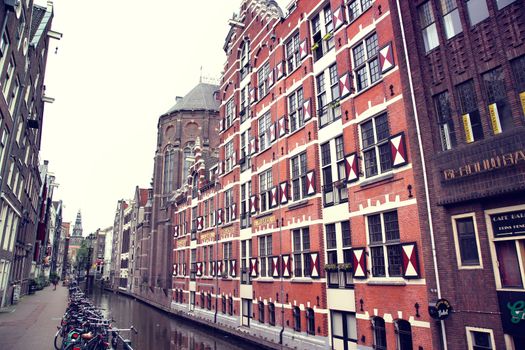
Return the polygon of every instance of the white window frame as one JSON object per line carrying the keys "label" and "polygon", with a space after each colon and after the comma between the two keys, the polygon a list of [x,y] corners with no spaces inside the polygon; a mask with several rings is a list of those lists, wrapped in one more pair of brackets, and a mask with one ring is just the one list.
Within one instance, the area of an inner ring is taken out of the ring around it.
{"label": "white window frame", "polygon": [[[342,117],[342,113],[340,105],[338,101],[339,99],[339,80],[337,72],[337,64],[334,63],[315,77],[315,81],[317,100],[317,106],[318,108],[317,115],[319,119],[319,129]],[[333,74],[335,70],[335,75]]]}
{"label": "white window frame", "polygon": [[[349,1],[347,4],[347,9],[348,15],[350,22],[352,22],[356,20],[362,14],[370,8],[372,7],[374,1],[372,0],[355,0],[353,1]],[[357,11],[353,17],[354,18],[350,18],[350,15],[354,12],[350,10],[353,3],[357,5]]]}
{"label": "white window frame", "polygon": [[[465,213],[451,216],[451,221],[453,232],[454,241],[454,245],[456,253],[457,263],[458,269],[466,269],[464,270],[473,269],[483,269],[483,264],[482,255],[480,247],[479,232],[477,226],[476,217],[476,213],[472,212],[468,212],[470,213]],[[473,219],[473,223],[476,241],[476,246],[478,253],[479,261],[479,265],[463,265],[460,251],[458,234],[457,229],[456,220],[459,219],[469,218],[469,217]]]}
{"label": "white window frame", "polygon": [[[452,7],[455,3],[455,7],[451,9],[445,8],[446,2],[440,1],[445,38],[448,40],[454,37],[463,32],[463,28],[459,12],[457,0],[447,0],[453,2]],[[456,25],[459,20],[459,28],[455,27],[454,22]]]}
{"label": "white window frame", "polygon": [[[292,246],[291,244],[293,259],[293,265],[292,269],[294,278],[311,278],[310,272],[308,269],[311,263],[310,258],[310,254],[312,247],[312,239],[310,233],[309,227],[302,227],[291,230],[291,234]],[[296,274],[296,267],[297,255],[301,255],[301,274],[300,276]],[[295,250],[295,238],[294,236],[296,231],[299,231],[299,240],[300,250]],[[305,230],[308,230],[308,234],[309,244],[306,250],[304,244],[304,239]]]}
{"label": "white window frame", "polygon": [[[306,152],[302,152],[290,158],[290,177],[291,181],[290,186],[291,201],[300,201],[308,197],[307,193],[306,184],[306,175],[308,172],[308,162]],[[293,162],[294,158],[298,160],[298,172],[294,177],[293,170]],[[294,189],[294,185],[295,181],[299,181],[299,193],[298,195]],[[305,164],[301,161],[303,153],[305,155],[304,160],[307,163]]]}
{"label": "white window frame", "polygon": [[[389,173],[393,171],[393,159],[390,160],[390,168],[383,169],[381,165],[381,157],[380,148],[384,146],[385,147],[389,148],[389,140],[392,135],[390,129],[389,114],[385,111],[378,114],[373,117],[366,120],[359,124],[359,134],[361,150],[360,151],[362,159],[362,165],[361,169],[363,169],[364,177],[368,179],[376,177],[386,173]],[[386,115],[388,127],[389,127],[388,137],[378,140],[377,131],[377,119],[382,116]],[[374,143],[365,147],[363,141],[363,126],[370,121],[372,122],[372,127],[374,135]],[[367,171],[365,153],[374,149],[375,154],[376,174],[367,175]]]}
{"label": "white window frame", "polygon": [[467,326],[465,327],[467,342],[468,350],[474,350],[474,346],[471,332],[476,332],[489,333],[490,335],[491,342],[492,348],[491,350],[496,350],[496,345],[494,339],[494,334],[492,329],[483,328]]}
{"label": "white window frame", "polygon": [[270,147],[272,143],[271,141],[271,137],[270,133],[272,121],[271,113],[268,111],[258,118],[257,122],[258,126],[259,148],[259,152],[263,152]]}
{"label": "white window frame", "polygon": [[235,165],[234,153],[234,144],[233,139],[225,144],[224,149],[225,154],[224,157],[224,173],[227,173],[231,171]]}
{"label": "white window frame", "polygon": [[261,65],[257,72],[257,82],[258,96],[259,100],[260,100],[266,96],[269,92],[269,85],[268,78],[271,73],[269,61],[267,61]]}
{"label": "white window frame", "polygon": [[271,193],[271,189],[273,185],[273,179],[272,168],[261,172],[258,177],[259,181],[259,191],[260,203],[259,208],[260,212],[270,211],[270,207],[271,199],[270,201]]}
{"label": "white window frame", "polygon": [[225,130],[229,128],[232,124],[235,117],[234,113],[235,107],[235,103],[233,98],[232,98],[226,102],[225,109],[224,128]]}
{"label": "white window frame", "polygon": [[249,148],[250,141],[251,135],[251,128],[248,128],[247,130],[241,133],[240,142],[240,152],[239,159],[244,159],[244,161],[241,165],[240,163],[241,171],[242,172],[250,168],[251,168],[251,156]]}
{"label": "white window frame", "polygon": [[11,95],[9,94],[13,80],[15,72],[15,67],[16,67],[14,59],[15,58],[11,55],[9,58],[8,65],[6,72],[5,78],[3,82],[3,86],[2,91],[7,101],[9,106],[10,106],[11,99]]}
{"label": "white window frame", "polygon": [[425,26],[421,25],[420,27],[422,38],[423,39],[425,52],[428,53],[440,45],[437,27],[436,20],[436,16],[435,11],[432,5],[432,1],[428,0],[420,5],[417,9],[417,15],[419,18],[420,23],[421,21],[421,12],[424,6],[429,6],[430,12],[432,22],[430,22]]}
{"label": "white window frame", "polygon": [[[381,81],[382,77],[379,60],[379,40],[377,30],[370,33],[356,44],[352,46],[351,51],[352,65],[354,73],[354,85],[356,88],[356,93],[358,93],[366,90],[380,81]],[[363,49],[363,61],[358,64],[356,62],[355,50],[361,45]],[[358,71],[366,70],[366,85],[360,85],[358,78]],[[376,44],[373,51],[369,53],[369,39],[375,36],[376,38]],[[377,70],[377,75],[374,81],[372,81],[372,74],[373,70]]]}
{"label": "white window frame", "polygon": [[[324,57],[327,53],[335,48],[334,30],[333,17],[331,8],[329,2],[318,12],[310,19],[310,25],[312,36],[311,38],[312,52],[315,62]],[[322,48],[321,53],[319,57],[316,56],[317,51],[316,44]],[[314,25],[314,20],[319,21],[319,27],[317,31]],[[316,36],[319,38],[317,42],[315,41]]]}
{"label": "white window frame", "polygon": [[301,60],[299,52],[300,40],[299,32],[295,32],[295,33],[291,35],[284,45],[285,51],[286,68],[287,68],[289,74],[297,69],[301,64]]}
{"label": "white window frame", "polygon": [[[289,124],[290,132],[292,133],[300,129],[305,125],[303,109],[304,99],[304,92],[302,87],[297,89],[287,96],[287,104],[289,119]],[[292,124],[292,120],[295,120],[296,122]]]}
{"label": "white window frame", "polygon": [[[258,242],[260,266],[259,271],[260,277],[272,277],[271,260],[273,252],[273,238],[271,233],[267,235],[259,236]],[[263,242],[265,248],[261,249]]]}
{"label": "white window frame", "polygon": [[[401,235],[402,237],[399,215],[399,208],[394,208],[394,209],[381,212],[371,213],[366,216],[366,238],[369,251],[369,258],[370,273],[369,277],[375,279],[403,279],[403,273],[401,270],[399,275],[391,276],[390,269],[390,264],[388,250],[389,247],[398,246],[400,251],[400,256],[401,260],[400,264],[402,268],[402,258]],[[393,240],[387,240],[386,233],[385,214],[395,212],[396,212],[398,229],[398,238]],[[384,272],[384,276],[374,276],[373,268],[374,266],[373,261],[372,248],[381,248],[383,253]],[[381,242],[371,242],[370,236],[369,223],[370,217],[379,215],[381,228]]]}

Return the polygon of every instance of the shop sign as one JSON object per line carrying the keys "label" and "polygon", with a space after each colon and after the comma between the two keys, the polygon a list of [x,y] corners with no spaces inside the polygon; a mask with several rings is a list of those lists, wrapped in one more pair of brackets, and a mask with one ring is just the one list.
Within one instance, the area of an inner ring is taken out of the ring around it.
{"label": "shop sign", "polygon": [[490,215],[494,236],[496,238],[511,236],[520,236],[525,235],[525,210],[520,210],[518,211],[506,212]]}
{"label": "shop sign", "polygon": [[443,179],[446,181],[457,179],[492,171],[499,169],[511,167],[525,164],[525,150],[518,150],[502,154],[498,154],[490,157],[462,165],[458,167],[443,170]]}
{"label": "shop sign", "polygon": [[450,303],[447,299],[439,299],[434,305],[430,304],[428,308],[430,316],[435,319],[440,320],[444,320],[448,318],[452,312],[452,307]]}
{"label": "shop sign", "polygon": [[503,329],[505,333],[514,336],[522,336],[525,328],[525,292],[517,292],[497,291],[501,315]]}
{"label": "shop sign", "polygon": [[253,221],[253,225],[257,227],[257,226],[268,225],[274,224],[276,219],[275,216],[271,215],[272,216],[266,216],[258,219],[254,219]]}

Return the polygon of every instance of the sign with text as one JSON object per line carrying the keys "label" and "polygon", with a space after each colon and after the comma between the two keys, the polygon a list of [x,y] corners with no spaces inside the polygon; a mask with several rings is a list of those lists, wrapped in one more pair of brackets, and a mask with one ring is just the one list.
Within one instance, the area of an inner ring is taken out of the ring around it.
{"label": "sign with text", "polygon": [[428,308],[429,314],[432,318],[439,320],[444,320],[448,318],[452,312],[452,307],[450,303],[447,299],[439,299],[434,305],[430,304]]}
{"label": "sign with text", "polygon": [[525,292],[517,292],[497,291],[501,315],[502,326],[505,333],[515,336],[522,336],[525,328]]}
{"label": "sign with text", "polygon": [[512,236],[520,236],[525,235],[525,210],[517,210],[519,211],[506,212],[490,215],[494,236],[496,238]]}

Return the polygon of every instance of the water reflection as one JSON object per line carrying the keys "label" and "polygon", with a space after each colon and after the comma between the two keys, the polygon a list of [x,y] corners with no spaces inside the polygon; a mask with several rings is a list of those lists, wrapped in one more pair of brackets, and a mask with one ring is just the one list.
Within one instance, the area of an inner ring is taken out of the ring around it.
{"label": "water reflection", "polygon": [[111,317],[116,321],[112,322],[116,327],[127,328],[132,325],[139,331],[138,335],[132,334],[126,336],[131,338],[134,350],[164,349],[171,350],[258,350],[258,347],[221,334],[215,334],[213,330],[186,322],[181,319],[171,317],[171,316],[130,298],[111,293],[96,291],[91,297],[96,305],[103,309],[106,317]]}

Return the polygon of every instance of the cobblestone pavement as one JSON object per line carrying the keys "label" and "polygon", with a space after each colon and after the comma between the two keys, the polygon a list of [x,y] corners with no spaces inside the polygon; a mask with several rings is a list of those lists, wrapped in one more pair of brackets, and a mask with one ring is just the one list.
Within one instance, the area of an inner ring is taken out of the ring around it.
{"label": "cobblestone pavement", "polygon": [[21,350],[33,349],[36,350],[49,350],[53,349],[53,342],[59,321],[65,310],[67,303],[68,288],[58,285],[56,292],[51,285],[33,295],[24,296],[17,305],[12,306],[5,312],[0,313],[0,349]]}

